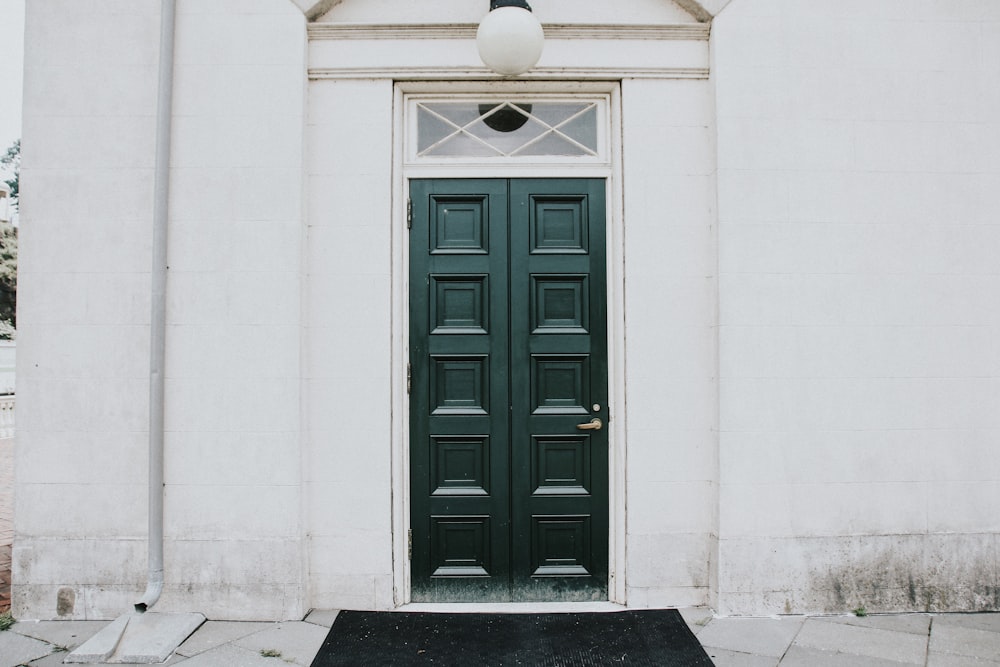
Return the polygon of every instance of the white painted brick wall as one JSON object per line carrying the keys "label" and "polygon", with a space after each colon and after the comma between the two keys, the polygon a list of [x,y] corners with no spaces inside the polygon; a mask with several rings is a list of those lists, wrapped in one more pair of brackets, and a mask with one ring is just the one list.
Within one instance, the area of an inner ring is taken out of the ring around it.
{"label": "white painted brick wall", "polygon": [[714,218],[714,141],[711,128],[712,94],[707,81],[623,81],[625,288],[626,316],[627,524],[626,596],[629,606],[705,604],[710,600],[711,561],[714,545],[717,486],[716,389],[716,274]]}
{"label": "white painted brick wall", "polygon": [[[990,0],[895,0],[884,2],[733,0],[713,25],[713,81],[631,80],[623,81],[627,488],[626,596],[632,607],[715,603],[723,613],[987,608],[997,583],[1000,405],[1000,207],[1000,7]],[[167,579],[162,609],[194,608],[216,618],[292,618],[312,607],[386,608],[393,604],[392,490],[392,85],[389,80],[307,81],[304,18],[287,0],[180,0],[171,205],[167,406]],[[53,618],[60,587],[78,592],[72,618],[107,618],[131,607],[144,579],[149,261],[159,3],[149,0],[96,4],[32,0],[28,7],[18,367],[18,451],[14,610],[20,618]],[[354,2],[333,11],[383,14],[376,3]],[[673,44],[694,63],[705,48]]]}
{"label": "white painted brick wall", "polygon": [[306,501],[309,505],[310,605],[320,608],[387,608],[393,605],[392,576],[391,371],[392,355],[391,242],[392,206],[392,82],[388,80],[362,81],[311,81],[309,88],[308,144],[309,202],[306,370],[307,417]]}
{"label": "white painted brick wall", "polygon": [[1000,128],[998,70],[1000,7],[988,2],[859,3],[735,0],[713,24],[714,77],[718,103],[720,322],[720,610],[725,613],[843,612],[861,605],[873,610],[992,608],[985,591],[997,585],[995,563],[1000,499],[1000,469],[997,465],[1000,285],[995,258],[1000,255]]}
{"label": "white painted brick wall", "polygon": [[292,4],[273,0],[242,4],[182,0],[178,7],[172,155],[168,300],[165,525],[169,545],[164,603],[250,618],[294,618],[304,613],[301,502],[301,419],[300,368],[304,150],[302,129],[305,116],[304,19]]}
{"label": "white painted brick wall", "polygon": [[[228,618],[298,618],[303,611],[300,504],[299,300],[301,267],[305,33],[303,15],[285,0],[258,0],[255,4],[182,0],[178,4],[168,295],[166,512],[167,564],[162,609],[212,609]],[[20,618],[55,618],[58,588],[76,590],[75,618],[107,618],[128,610],[145,585],[150,239],[153,153],[160,8],[155,0],[97,5],[39,0],[28,7],[22,215],[17,524],[15,607]],[[66,549],[90,555],[84,558],[63,554]]]}
{"label": "white painted brick wall", "polygon": [[155,2],[133,2],[114,17],[121,30],[113,41],[106,38],[106,17],[80,5],[40,1],[27,6],[22,186],[19,267],[18,416],[13,607],[18,618],[55,617],[58,588],[74,586],[78,599],[71,618],[93,617],[88,585],[114,584],[135,578],[144,562],[132,548],[145,532],[146,497],[144,448],[148,385],[149,253],[148,217],[151,213],[153,122],[158,15]]}
{"label": "white painted brick wall", "polygon": [[[343,22],[378,23],[391,16],[394,22],[405,23],[416,23],[440,21],[452,21],[458,23],[478,23],[489,10],[488,2],[478,3],[462,0],[437,0],[431,5],[423,5],[395,0],[365,0],[361,2],[336,3],[323,19]],[[673,3],[660,0],[634,0],[616,5],[609,5],[605,3],[582,3],[577,0],[549,0],[531,8],[543,24],[573,21],[592,24],[611,23],[684,23],[693,21],[691,16]],[[715,4],[724,4],[725,0],[715,0]],[[302,4],[307,4],[307,0],[294,0]]]}

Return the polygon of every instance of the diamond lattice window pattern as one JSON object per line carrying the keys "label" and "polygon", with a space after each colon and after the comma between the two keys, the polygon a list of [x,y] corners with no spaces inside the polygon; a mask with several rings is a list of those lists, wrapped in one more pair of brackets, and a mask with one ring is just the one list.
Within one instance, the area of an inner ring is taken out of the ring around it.
{"label": "diamond lattice window pattern", "polygon": [[598,125],[597,102],[531,102],[506,100],[481,103],[468,101],[451,102],[417,103],[417,157],[470,157],[474,158],[555,156],[576,157],[598,155]]}

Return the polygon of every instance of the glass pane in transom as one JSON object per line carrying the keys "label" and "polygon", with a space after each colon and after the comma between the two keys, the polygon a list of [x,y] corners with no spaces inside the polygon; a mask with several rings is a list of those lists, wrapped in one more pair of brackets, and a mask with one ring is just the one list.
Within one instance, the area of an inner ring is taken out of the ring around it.
{"label": "glass pane in transom", "polygon": [[418,152],[423,152],[432,146],[458,131],[455,125],[422,107],[418,107],[418,128],[417,132]]}
{"label": "glass pane in transom", "polygon": [[439,157],[594,156],[598,156],[598,106],[595,102],[535,101],[509,99],[484,101],[466,100],[417,103],[417,157]]}
{"label": "glass pane in transom", "polygon": [[510,155],[518,149],[545,132],[545,127],[530,117],[531,104],[524,107],[514,107],[505,104],[495,107],[482,117],[482,121],[474,124],[469,129],[470,133],[495,147],[504,155]]}
{"label": "glass pane in transom", "polygon": [[555,133],[548,133],[536,141],[527,144],[518,150],[516,155],[533,156],[580,156],[592,154],[581,146],[570,141],[565,136]]}
{"label": "glass pane in transom", "polygon": [[504,154],[498,149],[468,134],[460,134],[427,151],[427,155],[450,157],[499,157]]}
{"label": "glass pane in transom", "polygon": [[568,137],[578,142],[583,146],[591,150],[596,152],[597,148],[597,112],[596,105],[591,105],[589,108],[571,118],[571,119],[560,125],[558,129]]}

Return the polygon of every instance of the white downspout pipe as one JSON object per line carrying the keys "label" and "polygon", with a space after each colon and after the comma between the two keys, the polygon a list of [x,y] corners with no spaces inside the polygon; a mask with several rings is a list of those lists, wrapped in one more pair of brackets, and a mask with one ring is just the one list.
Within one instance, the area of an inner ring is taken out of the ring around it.
{"label": "white downspout pipe", "polygon": [[151,283],[149,441],[149,468],[148,483],[149,505],[148,528],[148,576],[146,593],[135,605],[136,612],[144,612],[158,601],[164,585],[163,528],[164,485],[164,386],[166,326],[167,237],[174,50],[176,0],[161,0],[161,24],[156,127]]}

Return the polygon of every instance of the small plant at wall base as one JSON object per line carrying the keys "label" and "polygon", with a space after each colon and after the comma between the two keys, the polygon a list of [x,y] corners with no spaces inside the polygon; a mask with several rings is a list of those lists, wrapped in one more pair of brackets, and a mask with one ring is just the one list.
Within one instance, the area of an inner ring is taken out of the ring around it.
{"label": "small plant at wall base", "polygon": [[5,631],[14,625],[16,621],[13,617],[11,611],[6,611],[0,615],[0,631]]}
{"label": "small plant at wall base", "polygon": [[853,610],[852,612],[855,616],[860,617],[867,617],[868,613],[865,607],[862,605]]}

